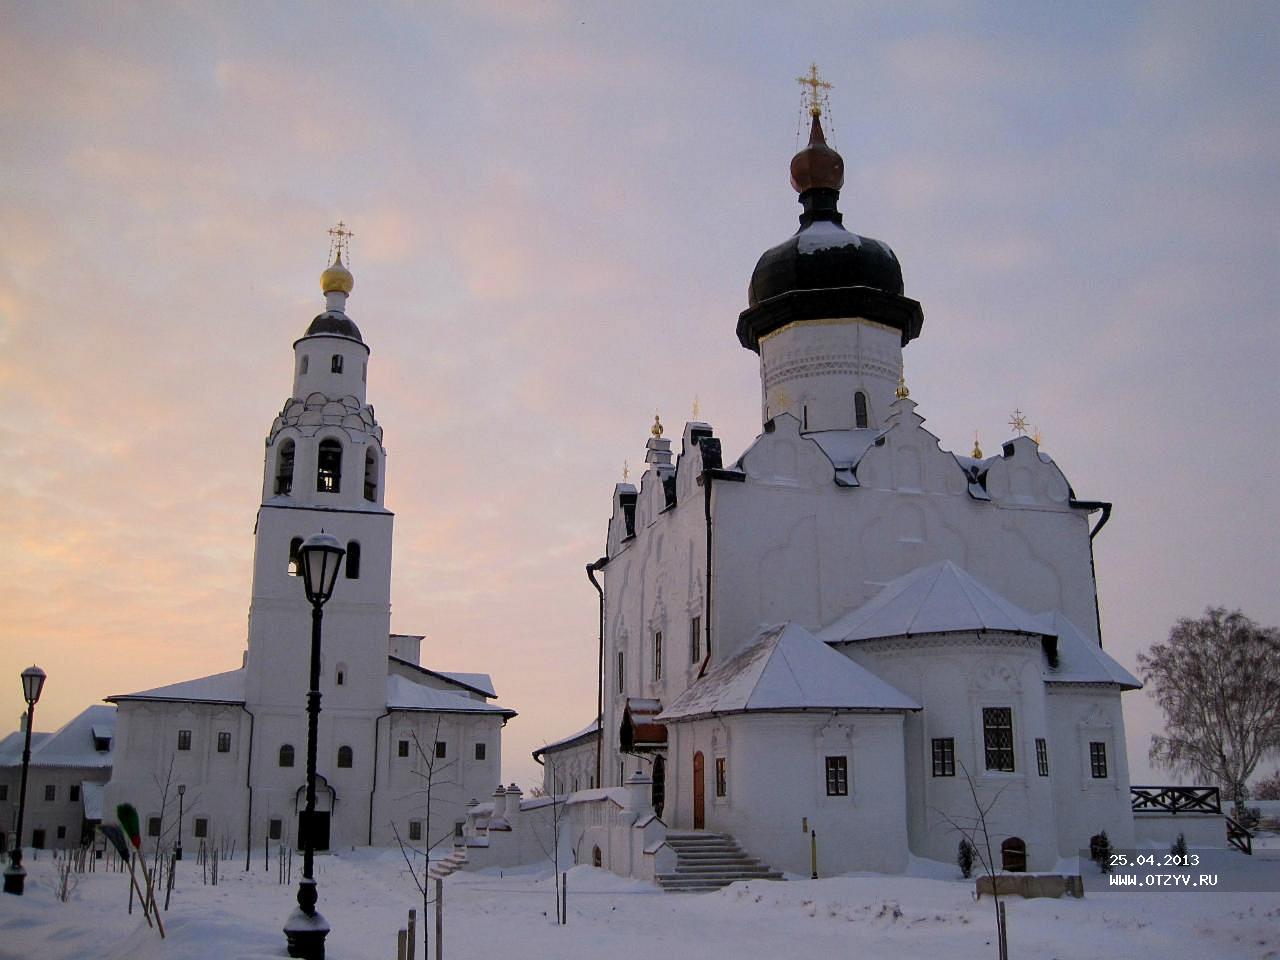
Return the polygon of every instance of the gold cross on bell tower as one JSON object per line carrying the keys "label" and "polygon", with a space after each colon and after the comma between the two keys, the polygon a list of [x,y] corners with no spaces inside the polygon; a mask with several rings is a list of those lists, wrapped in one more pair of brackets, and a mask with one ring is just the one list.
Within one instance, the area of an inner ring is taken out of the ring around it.
{"label": "gold cross on bell tower", "polygon": [[816,63],[811,63],[809,75],[796,78],[797,82],[809,90],[804,91],[809,113],[816,118],[822,114],[822,105],[827,99],[826,91],[832,89],[832,84],[821,79]]}
{"label": "gold cross on bell tower", "polygon": [[347,227],[344,221],[339,220],[337,224],[328,230],[330,238],[330,261],[334,262],[338,258],[345,257],[349,262],[349,239],[355,235]]}

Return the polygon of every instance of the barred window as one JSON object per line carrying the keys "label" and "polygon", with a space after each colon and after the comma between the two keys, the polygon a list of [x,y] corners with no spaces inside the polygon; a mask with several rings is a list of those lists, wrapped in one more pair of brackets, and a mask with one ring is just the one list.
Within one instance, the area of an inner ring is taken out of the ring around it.
{"label": "barred window", "polygon": [[955,777],[955,769],[954,738],[933,738],[932,743],[932,773],[934,777]]}
{"label": "barred window", "polygon": [[658,681],[662,679],[663,661],[663,636],[661,631],[656,631],[653,638],[653,680]]}
{"label": "barred window", "polygon": [[340,768],[351,768],[353,765],[353,749],[348,745],[343,745],[339,747],[337,755],[337,766]]}
{"label": "barred window", "polygon": [[1091,741],[1089,747],[1091,776],[1096,779],[1105,779],[1108,775],[1106,748],[1105,742]]}
{"label": "barred window", "polygon": [[407,758],[409,755],[409,741],[406,739],[399,739],[397,745],[397,756],[401,758]]}
{"label": "barred window", "polygon": [[52,802],[56,800],[56,785],[52,784],[47,784],[45,787],[44,798],[46,802]]}
{"label": "barred window", "polygon": [[1047,743],[1045,738],[1036,738],[1035,744],[1037,767],[1038,775],[1044,777],[1049,775],[1049,767],[1047,751]]}
{"label": "barred window", "polygon": [[231,749],[231,734],[228,732],[219,732],[217,738],[217,752],[222,753],[229,753]]}
{"label": "barred window", "polygon": [[715,794],[718,798],[727,796],[727,781],[726,758],[718,756],[715,760]]}
{"label": "barred window", "polygon": [[442,759],[446,757],[447,753],[447,745],[446,741],[435,741],[435,757],[438,759]]}
{"label": "barred window", "polygon": [[826,795],[831,796],[848,796],[848,768],[846,756],[827,756],[825,760],[826,778]]}
{"label": "barred window", "polygon": [[208,837],[208,819],[203,817],[197,817],[194,821],[194,836],[198,839],[202,839]]}
{"label": "barred window", "polygon": [[279,747],[278,758],[278,766],[284,768],[294,766],[295,754],[294,747],[288,743]]}
{"label": "barred window", "polygon": [[159,837],[161,833],[161,818],[157,816],[148,817],[147,835],[151,837]]}
{"label": "barred window", "polygon": [[188,751],[191,749],[192,735],[192,731],[188,729],[178,730],[177,747],[178,751]]}
{"label": "barred window", "polygon": [[1012,718],[1012,709],[1008,707],[983,707],[983,720],[985,755],[985,765],[988,770],[1011,772],[1015,771]]}
{"label": "barred window", "polygon": [[701,653],[701,620],[700,616],[693,616],[690,621],[690,660],[691,664],[698,664],[702,658]]}
{"label": "barred window", "polygon": [[422,820],[411,820],[408,825],[409,835],[409,839],[413,841],[420,841],[422,838]]}
{"label": "barred window", "polygon": [[475,760],[482,761],[486,759],[486,743],[475,743]]}
{"label": "barred window", "polygon": [[280,840],[282,836],[282,820],[273,818],[269,820],[268,839],[273,840]]}

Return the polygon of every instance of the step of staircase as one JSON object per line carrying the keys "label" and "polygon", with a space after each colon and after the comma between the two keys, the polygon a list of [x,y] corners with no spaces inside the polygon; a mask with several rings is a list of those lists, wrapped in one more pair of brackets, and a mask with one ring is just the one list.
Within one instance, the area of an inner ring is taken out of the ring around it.
{"label": "step of staircase", "polygon": [[457,849],[443,859],[432,862],[427,872],[430,877],[442,879],[463,868],[468,859],[465,850]]}
{"label": "step of staircase", "polygon": [[732,836],[699,831],[670,832],[665,839],[678,855],[674,873],[657,875],[656,880],[665,892],[695,892],[719,889],[734,882],[746,880],[781,880],[783,875],[744,852]]}

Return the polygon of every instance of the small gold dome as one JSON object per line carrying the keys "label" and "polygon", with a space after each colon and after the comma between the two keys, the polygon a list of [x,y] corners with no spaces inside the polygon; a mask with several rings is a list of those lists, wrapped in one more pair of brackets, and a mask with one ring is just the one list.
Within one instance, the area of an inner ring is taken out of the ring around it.
{"label": "small gold dome", "polygon": [[339,292],[350,295],[354,285],[354,277],[342,262],[340,252],[335,258],[335,262],[323,272],[321,277],[322,291],[326,294],[333,292]]}

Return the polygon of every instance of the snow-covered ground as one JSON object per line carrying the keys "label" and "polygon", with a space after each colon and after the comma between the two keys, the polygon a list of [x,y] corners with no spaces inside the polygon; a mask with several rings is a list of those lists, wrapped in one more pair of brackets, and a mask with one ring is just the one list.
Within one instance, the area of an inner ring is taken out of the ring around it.
{"label": "snow-covered ground", "polygon": [[[709,894],[663,894],[651,885],[583,866],[569,871],[569,925],[554,924],[554,888],[549,869],[455,874],[444,881],[444,955],[450,960],[532,958],[572,960],[726,957],[735,960],[856,956],[864,960],[994,959],[992,903],[972,900],[972,883],[949,879],[873,876],[743,883]],[[128,875],[112,872],[81,875],[69,903],[55,900],[52,857],[30,862],[25,896],[0,896],[0,956],[6,960],[103,958],[107,960],[217,960],[285,957],[282,924],[293,905],[293,887],[279,885],[259,858],[247,874],[243,862],[224,864],[219,885],[202,885],[199,868],[191,859],[181,864],[162,942],[136,912],[126,914]],[[1041,960],[1199,960],[1206,958],[1280,958],[1280,893],[1094,893],[1081,900],[1008,900],[1011,957]],[[411,907],[422,907],[397,850],[361,850],[317,858],[321,910],[332,925],[327,954],[333,960],[395,958],[396,932]],[[1271,845],[1250,862],[1251,870],[1280,870],[1280,850]],[[954,868],[917,863],[917,872],[948,875]]]}

